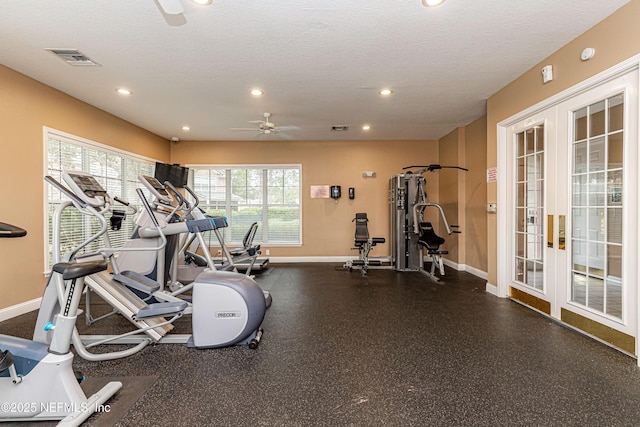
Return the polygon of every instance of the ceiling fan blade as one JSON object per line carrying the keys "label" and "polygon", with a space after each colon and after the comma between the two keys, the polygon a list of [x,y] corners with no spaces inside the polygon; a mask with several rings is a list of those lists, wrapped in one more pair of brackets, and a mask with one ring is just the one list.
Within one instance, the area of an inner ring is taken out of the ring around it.
{"label": "ceiling fan blade", "polygon": [[260,132],[260,129],[252,128],[229,128],[229,130],[234,131],[245,131]]}
{"label": "ceiling fan blade", "polygon": [[300,130],[300,127],[291,125],[289,126],[278,126],[277,129],[281,131],[294,130]]}
{"label": "ceiling fan blade", "polygon": [[183,13],[184,11],[182,4],[180,0],[156,0],[164,12],[165,13],[171,15],[177,15]]}

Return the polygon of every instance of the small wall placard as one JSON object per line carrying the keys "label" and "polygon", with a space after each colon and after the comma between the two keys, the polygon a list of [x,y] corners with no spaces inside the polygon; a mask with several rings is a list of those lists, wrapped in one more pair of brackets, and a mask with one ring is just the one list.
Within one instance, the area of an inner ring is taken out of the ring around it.
{"label": "small wall placard", "polygon": [[310,186],[310,196],[312,199],[317,198],[330,198],[330,186],[328,185],[314,185]]}

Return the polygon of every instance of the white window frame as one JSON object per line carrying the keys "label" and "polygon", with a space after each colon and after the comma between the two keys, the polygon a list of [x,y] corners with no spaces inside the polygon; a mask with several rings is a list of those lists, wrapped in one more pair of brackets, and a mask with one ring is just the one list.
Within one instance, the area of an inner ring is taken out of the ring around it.
{"label": "white window frame", "polygon": [[[48,156],[50,139],[54,139],[89,149],[95,150],[139,162],[148,163],[154,166],[157,160],[126,151],[68,133],[44,126],[43,127],[43,176],[49,174],[49,163]],[[44,249],[44,271],[47,275],[51,267],[49,248],[51,243],[49,239],[50,234],[48,216],[49,205],[48,194],[49,194],[47,186],[51,185],[43,181],[43,195]],[[132,201],[135,206],[137,201]],[[112,194],[112,196],[117,196],[117,194]]]}
{"label": "white window frame", "polygon": [[[299,172],[298,192],[299,190],[299,228],[298,232],[299,238],[299,242],[286,242],[256,241],[256,243],[267,245],[271,247],[300,247],[303,245],[302,224],[303,219],[302,192],[302,164],[186,164],[190,171],[189,176],[189,184],[193,189],[194,170],[236,170],[257,169],[266,170],[289,169],[297,169]],[[263,208],[263,225],[267,220],[266,211],[268,206],[266,198],[268,184],[266,179],[263,179],[263,194],[264,196],[262,204]],[[242,236],[234,236],[233,241],[227,241],[225,236],[225,244],[236,245],[243,243],[239,240],[235,240],[238,237],[242,238]],[[230,193],[230,187],[231,183],[227,179],[226,186],[226,193]],[[210,239],[209,246],[217,246],[218,244]],[[227,215],[230,219],[229,212],[230,206],[226,206]]]}

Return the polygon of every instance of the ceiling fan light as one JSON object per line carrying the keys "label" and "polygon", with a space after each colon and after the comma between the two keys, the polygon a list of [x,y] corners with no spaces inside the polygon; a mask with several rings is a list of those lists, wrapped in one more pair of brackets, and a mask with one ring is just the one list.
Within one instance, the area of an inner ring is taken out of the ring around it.
{"label": "ceiling fan light", "polygon": [[445,1],[443,0],[422,0],[423,5],[427,7],[432,7],[437,6],[443,3]]}
{"label": "ceiling fan light", "polygon": [[212,4],[212,0],[192,0],[192,2],[197,4],[200,5],[208,5]]}

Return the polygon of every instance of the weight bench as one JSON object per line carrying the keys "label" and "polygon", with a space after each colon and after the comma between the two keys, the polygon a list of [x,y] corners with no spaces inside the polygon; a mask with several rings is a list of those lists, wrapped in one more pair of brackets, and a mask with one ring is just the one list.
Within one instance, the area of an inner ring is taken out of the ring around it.
{"label": "weight bench", "polygon": [[354,241],[355,249],[358,249],[359,253],[359,258],[356,260],[348,260],[344,267],[350,270],[355,269],[360,269],[363,276],[367,275],[368,266],[381,266],[381,260],[369,259],[369,253],[373,247],[379,244],[385,243],[385,238],[375,237],[370,239],[368,228],[368,219],[366,213],[356,213],[355,218],[351,221],[356,223],[356,227]]}
{"label": "weight bench", "polygon": [[435,276],[435,269],[437,264],[439,268],[439,272],[441,276],[445,276],[442,255],[448,254],[448,251],[439,249],[441,245],[445,242],[445,239],[439,236],[434,232],[432,224],[429,222],[421,222],[419,225],[421,234],[417,243],[426,248],[428,254],[432,260],[430,272],[426,273],[435,281],[439,281],[439,278]]}

